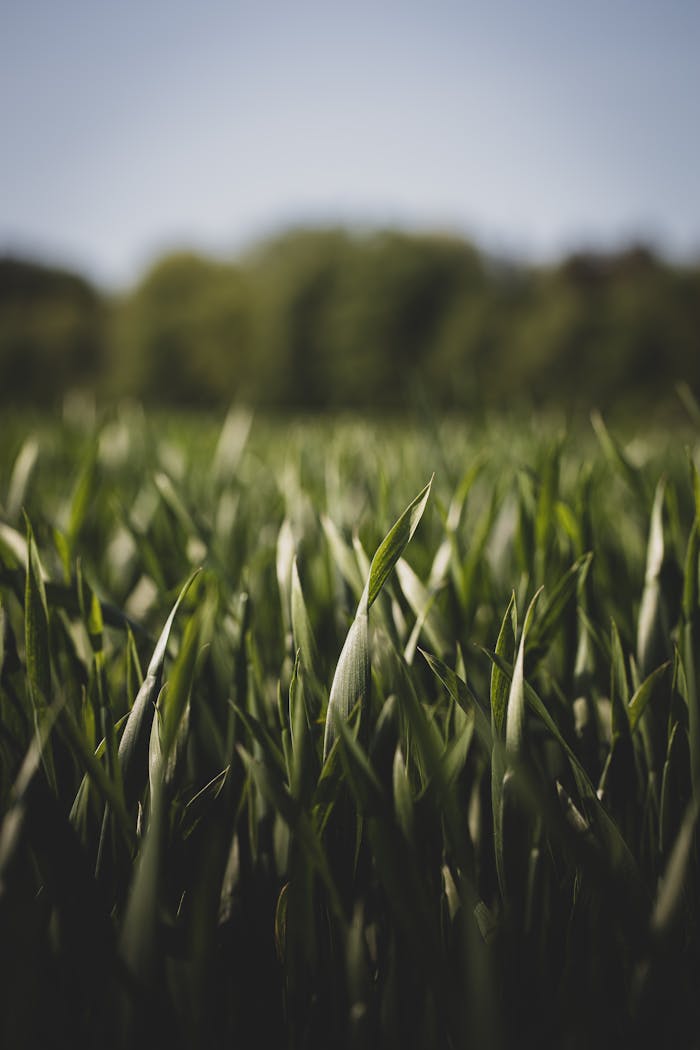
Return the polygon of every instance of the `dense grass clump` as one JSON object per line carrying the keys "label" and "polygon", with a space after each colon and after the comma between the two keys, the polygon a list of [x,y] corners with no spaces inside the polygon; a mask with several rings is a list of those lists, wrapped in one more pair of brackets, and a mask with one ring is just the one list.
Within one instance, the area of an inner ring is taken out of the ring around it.
{"label": "dense grass clump", "polygon": [[132,407],[92,428],[8,425],[0,458],[0,1046],[331,1047],[698,1046],[700,949],[697,822],[700,785],[699,631],[700,484],[696,435],[645,435],[622,444],[596,415],[588,432],[481,422],[478,433],[454,420],[422,428],[347,422],[263,423],[234,410],[219,431],[202,421],[146,418]]}

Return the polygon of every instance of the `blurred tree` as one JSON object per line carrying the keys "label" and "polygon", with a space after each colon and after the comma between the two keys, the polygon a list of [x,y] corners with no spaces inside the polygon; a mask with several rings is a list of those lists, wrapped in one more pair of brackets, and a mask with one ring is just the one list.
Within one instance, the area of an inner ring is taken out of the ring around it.
{"label": "blurred tree", "polygon": [[80,277],[10,260],[0,261],[0,397],[5,401],[55,405],[69,388],[94,382],[104,396],[132,395],[151,403],[203,406],[246,400],[265,407],[317,411],[326,409],[405,410],[426,402],[437,408],[473,411],[483,408],[555,406],[574,411],[597,406],[607,411],[642,410],[675,401],[674,386],[682,378],[700,393],[700,267],[669,266],[641,245],[610,255],[579,251],[556,265],[533,267],[494,260],[459,238],[385,231],[364,233],[333,228],[291,230],[256,246],[234,264],[183,252],[161,258],[129,294],[108,301]]}
{"label": "blurred tree", "polygon": [[159,403],[210,405],[247,395],[252,373],[249,340],[249,302],[245,276],[238,267],[206,259],[191,253],[178,253],[167,256],[155,265],[133,293],[117,305],[110,349],[113,389]]}
{"label": "blurred tree", "polygon": [[1,258],[0,263],[0,402],[7,404],[56,407],[71,388],[91,386],[98,380],[104,368],[104,333],[105,311],[101,296],[88,282],[67,272],[12,258]]}
{"label": "blurred tree", "polygon": [[254,389],[256,400],[265,405],[317,410],[329,406],[333,387],[329,366],[335,350],[328,340],[327,317],[337,293],[338,282],[350,263],[351,253],[349,236],[341,230],[330,229],[319,231],[292,231],[260,246],[243,261],[250,280],[256,381]]}

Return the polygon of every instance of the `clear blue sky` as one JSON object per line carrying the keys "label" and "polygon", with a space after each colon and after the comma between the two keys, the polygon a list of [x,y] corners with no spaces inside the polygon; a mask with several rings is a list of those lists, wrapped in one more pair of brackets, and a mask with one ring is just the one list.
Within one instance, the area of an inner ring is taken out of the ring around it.
{"label": "clear blue sky", "polygon": [[492,0],[488,2],[367,2],[136,0],[2,0],[0,10],[0,252],[15,250],[64,261],[109,284],[129,284],[161,248],[186,244],[227,253],[282,225],[300,221],[343,221],[457,229],[492,249],[548,258],[577,243],[603,247],[636,236],[651,239],[672,256],[700,256],[700,2],[680,0]]}

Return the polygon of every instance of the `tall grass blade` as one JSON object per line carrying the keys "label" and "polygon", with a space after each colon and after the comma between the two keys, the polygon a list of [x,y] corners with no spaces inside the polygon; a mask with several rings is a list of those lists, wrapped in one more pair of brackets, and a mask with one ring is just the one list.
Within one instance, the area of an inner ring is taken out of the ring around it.
{"label": "tall grass blade", "polygon": [[367,609],[371,608],[393,568],[413,536],[424,512],[431,490],[433,477],[425,487],[408,506],[381,543],[372,560],[368,583]]}
{"label": "tall grass blade", "polygon": [[51,697],[51,677],[49,627],[49,615],[42,568],[30,523],[27,518],[27,565],[25,599],[25,642],[28,682],[35,713],[49,705]]}
{"label": "tall grass blade", "polygon": [[138,799],[145,785],[148,774],[148,757],[149,743],[156,702],[161,688],[165,655],[174,619],[192,583],[198,574],[197,569],[190,576],[184,585],[166,621],[151,658],[145,678],[132,707],[121,738],[118,754],[127,806],[131,807]]}
{"label": "tall grass blade", "polygon": [[335,671],[329,699],[325,726],[323,756],[326,760],[338,732],[338,723],[346,720],[355,706],[359,702],[361,710],[369,691],[370,675],[369,631],[369,609],[378,596],[389,575],[412,537],[425,509],[432,483],[432,479],[406,509],[383,540],[373,557],[367,581],[359,603],[355,618],[348,634]]}

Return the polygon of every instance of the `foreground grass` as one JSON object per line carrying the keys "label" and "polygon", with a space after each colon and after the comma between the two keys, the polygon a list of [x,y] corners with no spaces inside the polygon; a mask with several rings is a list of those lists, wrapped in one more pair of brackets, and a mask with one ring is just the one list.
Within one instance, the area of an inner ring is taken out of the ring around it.
{"label": "foreground grass", "polygon": [[219,426],[188,420],[150,420],[134,409],[92,429],[16,424],[0,451],[0,800],[0,1044],[5,1045],[384,1047],[697,1045],[699,960],[696,820],[700,773],[700,726],[697,694],[699,502],[694,435],[644,435],[623,446],[598,419],[576,434],[492,422],[473,429],[455,421],[424,428],[348,422],[254,423],[241,411]]}

